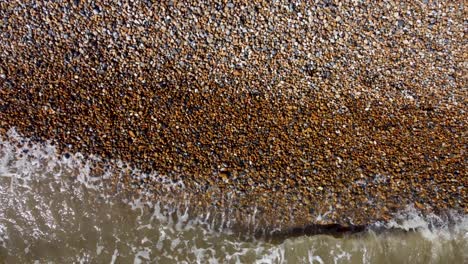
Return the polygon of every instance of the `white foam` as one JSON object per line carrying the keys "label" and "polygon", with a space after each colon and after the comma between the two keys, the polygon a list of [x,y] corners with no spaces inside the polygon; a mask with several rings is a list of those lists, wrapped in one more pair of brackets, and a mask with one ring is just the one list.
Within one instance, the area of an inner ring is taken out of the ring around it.
{"label": "white foam", "polygon": [[386,223],[379,223],[387,228],[395,228],[407,231],[417,231],[421,233],[424,238],[432,241],[436,241],[441,239],[448,240],[453,239],[457,236],[468,236],[468,215],[459,214],[454,211],[448,211],[448,219],[444,219],[440,216],[433,214],[428,214],[424,215],[418,210],[414,206],[410,205],[404,210],[398,213],[393,219]]}
{"label": "white foam", "polygon": [[[124,200],[117,195],[109,195],[106,180],[130,172],[135,177],[147,177],[161,181],[161,186],[169,191],[180,190],[185,185],[181,182],[173,183],[169,179],[157,174],[144,174],[137,170],[130,171],[123,162],[112,161],[113,169],[106,169],[101,176],[92,175],[92,165],[100,159],[92,156],[86,159],[80,153],[70,154],[69,158],[59,155],[57,149],[49,143],[33,143],[12,131],[8,131],[8,139],[0,138],[0,254],[6,250],[6,256],[14,262],[59,262],[108,262],[112,263],[129,262],[140,263],[148,262],[209,263],[342,263],[357,259],[364,263],[373,263],[384,256],[391,262],[413,260],[412,251],[424,256],[429,263],[438,263],[442,258],[446,262],[468,259],[468,216],[451,213],[450,222],[436,215],[424,216],[412,206],[387,223],[376,223],[375,228],[396,229],[411,231],[405,234],[376,233],[371,230],[361,235],[338,238],[323,235],[307,237],[290,238],[277,243],[253,239],[247,241],[223,229],[214,221],[215,215],[209,211],[197,217],[190,216],[188,201],[182,201],[178,204],[162,201],[147,201],[144,197]],[[59,249],[58,255],[49,254],[44,256],[38,245]],[[249,219],[256,225],[256,210]],[[228,222],[230,211],[220,216]],[[326,213],[316,219],[326,218]]]}

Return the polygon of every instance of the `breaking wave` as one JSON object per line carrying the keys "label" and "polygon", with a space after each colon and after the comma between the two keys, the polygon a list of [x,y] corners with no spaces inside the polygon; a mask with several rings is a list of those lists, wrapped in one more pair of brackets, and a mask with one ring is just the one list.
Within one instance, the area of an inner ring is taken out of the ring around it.
{"label": "breaking wave", "polygon": [[0,263],[27,262],[133,263],[315,263],[466,263],[468,259],[468,215],[451,213],[444,217],[433,215],[423,215],[413,207],[399,213],[389,222],[372,224],[362,232],[331,236],[326,234],[306,235],[276,239],[261,239],[240,234],[221,227],[206,212],[196,216],[191,215],[188,203],[184,200],[178,203],[162,198],[156,201],[145,199],[144,195],[136,198],[125,193],[114,183],[125,174],[131,173],[133,177],[149,178],[160,183],[160,187],[168,193],[183,190],[183,182],[176,182],[157,174],[144,174],[117,160],[108,166],[96,157],[70,153],[60,154],[50,142],[37,143],[18,135],[14,130],[10,130],[6,137],[0,139]]}

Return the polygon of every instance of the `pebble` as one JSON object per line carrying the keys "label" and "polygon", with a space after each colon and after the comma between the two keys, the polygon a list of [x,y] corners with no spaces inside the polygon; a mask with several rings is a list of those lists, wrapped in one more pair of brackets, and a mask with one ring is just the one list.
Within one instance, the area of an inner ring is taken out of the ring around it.
{"label": "pebble", "polygon": [[[374,2],[348,1],[285,2],[281,1],[238,1],[225,4],[202,1],[153,2],[149,1],[83,1],[48,3],[44,1],[0,1],[0,134],[15,126],[24,135],[40,139],[53,139],[66,154],[78,151],[128,162],[144,171],[156,171],[177,181],[184,175],[185,193],[202,206],[216,205],[219,211],[228,204],[237,212],[239,224],[245,224],[255,208],[264,208],[257,216],[265,227],[286,228],[314,224],[362,225],[389,218],[411,203],[424,212],[451,210],[467,213],[466,132],[466,97],[464,19],[464,6],[456,1],[433,2],[399,1]],[[160,193],[160,184],[150,179],[133,179],[129,176],[115,179],[116,189],[139,192],[142,188]],[[317,217],[328,212],[328,216],[317,223]],[[217,170],[224,163],[226,170]]]}

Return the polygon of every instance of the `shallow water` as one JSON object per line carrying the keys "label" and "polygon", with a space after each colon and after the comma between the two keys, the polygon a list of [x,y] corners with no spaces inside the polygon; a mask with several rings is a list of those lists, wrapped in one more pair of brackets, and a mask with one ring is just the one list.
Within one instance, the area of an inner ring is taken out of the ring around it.
{"label": "shallow water", "polygon": [[259,239],[224,230],[207,220],[207,215],[190,217],[184,205],[174,206],[164,201],[145,203],[109,192],[105,181],[115,172],[108,172],[97,178],[92,175],[90,168],[92,157],[86,159],[78,153],[68,157],[58,155],[54,147],[49,144],[32,144],[10,131],[10,139],[0,140],[0,263],[69,263],[73,262],[82,263],[468,263],[468,216],[451,214],[451,224],[435,216],[422,217],[415,209],[410,207],[389,223],[377,223],[364,232],[336,237],[328,235],[303,236],[272,240]]}

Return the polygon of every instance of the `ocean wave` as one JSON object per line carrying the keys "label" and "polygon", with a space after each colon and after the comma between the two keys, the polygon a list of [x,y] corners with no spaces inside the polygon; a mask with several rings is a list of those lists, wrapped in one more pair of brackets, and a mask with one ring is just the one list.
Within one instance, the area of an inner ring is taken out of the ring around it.
{"label": "ocean wave", "polygon": [[[94,156],[86,156],[79,153],[61,153],[49,142],[34,142],[17,134],[13,129],[0,140],[0,261],[11,262],[79,262],[144,263],[148,262],[207,263],[375,263],[379,262],[400,263],[462,263],[468,261],[468,216],[464,214],[449,213],[445,216],[424,215],[412,205],[389,221],[374,223],[361,232],[332,236],[328,234],[303,235],[270,239],[258,238],[229,230],[229,224],[220,224],[213,216],[216,212],[208,211],[193,215],[189,199],[176,202],[172,200],[156,200],[146,199],[152,194],[143,192],[137,197],[129,195],[115,187],[115,181],[129,173],[135,178],[157,180],[166,193],[183,192],[183,182],[174,182],[168,178],[157,174],[145,174],[120,161],[112,161],[112,166]],[[220,214],[222,221],[229,222],[229,216]]]}

